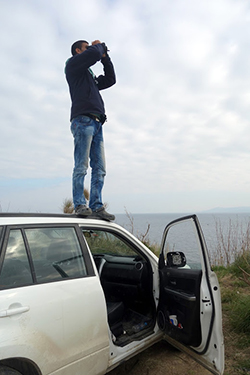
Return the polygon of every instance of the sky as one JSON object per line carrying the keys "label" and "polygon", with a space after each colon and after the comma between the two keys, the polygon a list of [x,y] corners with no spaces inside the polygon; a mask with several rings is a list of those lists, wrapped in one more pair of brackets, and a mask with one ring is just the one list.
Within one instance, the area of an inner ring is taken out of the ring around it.
{"label": "sky", "polygon": [[[61,212],[64,200],[71,197],[71,183],[73,164],[73,142],[69,119],[71,102],[64,72],[65,61],[70,57],[70,48],[74,41],[81,39],[92,41],[98,39],[106,43],[115,67],[117,81],[115,85],[101,93],[105,103],[108,120],[104,125],[104,131],[107,172],[103,194],[103,199],[111,213],[163,213],[186,212],[195,213],[215,207],[231,207],[250,206],[250,32],[250,2],[242,0],[104,0],[0,0],[0,130],[0,212]],[[96,75],[102,74],[102,65],[99,61],[92,69]],[[90,170],[86,179],[86,187],[89,188]]]}

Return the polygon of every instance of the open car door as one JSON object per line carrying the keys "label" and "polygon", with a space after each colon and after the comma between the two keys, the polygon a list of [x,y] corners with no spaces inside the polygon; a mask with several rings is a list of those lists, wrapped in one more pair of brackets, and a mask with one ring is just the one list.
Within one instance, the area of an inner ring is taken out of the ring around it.
{"label": "open car door", "polygon": [[214,374],[223,374],[224,368],[224,349],[222,327],[221,301],[219,285],[215,274],[210,267],[206,245],[198,219],[195,215],[181,218],[170,223],[166,228],[163,236],[161,252],[159,259],[160,295],[157,318],[159,327],[165,334],[165,338],[168,342],[191,356]]}

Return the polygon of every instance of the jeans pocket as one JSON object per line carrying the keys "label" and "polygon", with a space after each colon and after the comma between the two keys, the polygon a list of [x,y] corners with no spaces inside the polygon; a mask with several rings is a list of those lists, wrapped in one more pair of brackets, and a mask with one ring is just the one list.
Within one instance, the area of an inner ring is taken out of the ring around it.
{"label": "jeans pocket", "polygon": [[91,125],[92,119],[86,116],[78,116],[78,117],[72,120],[70,130],[71,128],[71,132],[75,138],[78,132],[80,135],[82,127],[82,126],[86,126]]}
{"label": "jeans pocket", "polygon": [[86,116],[79,116],[78,121],[81,125],[88,125],[93,121],[90,117]]}

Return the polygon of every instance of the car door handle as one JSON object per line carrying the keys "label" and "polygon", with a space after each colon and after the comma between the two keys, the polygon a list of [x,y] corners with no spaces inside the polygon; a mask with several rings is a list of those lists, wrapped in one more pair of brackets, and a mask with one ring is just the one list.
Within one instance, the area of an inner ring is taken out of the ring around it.
{"label": "car door handle", "polygon": [[186,293],[180,290],[176,290],[166,287],[163,289],[169,294],[171,294],[179,298],[186,300],[190,302],[194,302],[196,301],[196,297],[195,295]]}
{"label": "car door handle", "polygon": [[9,309],[0,311],[0,318],[8,317],[24,313],[30,310],[30,307],[28,306],[22,306],[18,307],[12,308]]}

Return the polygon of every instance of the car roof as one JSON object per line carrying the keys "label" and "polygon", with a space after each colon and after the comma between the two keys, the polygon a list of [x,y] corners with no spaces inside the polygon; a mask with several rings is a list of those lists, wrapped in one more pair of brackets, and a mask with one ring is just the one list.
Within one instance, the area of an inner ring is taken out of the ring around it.
{"label": "car roof", "polygon": [[7,212],[5,213],[0,213],[0,218],[3,217],[54,217],[73,218],[80,218],[82,219],[84,217],[80,217],[74,214],[67,214],[49,213],[28,213],[22,212],[14,213],[16,212],[10,213],[11,212]]}
{"label": "car roof", "polygon": [[[100,225],[105,223],[109,225],[114,223],[107,220],[101,219],[92,215],[88,217],[81,217],[77,215],[73,214],[67,214],[45,213],[12,213],[6,212],[8,213],[0,213],[0,225],[26,224],[51,223],[51,224],[56,223],[72,223],[91,224],[95,223],[95,224],[99,223]],[[113,224],[116,226],[118,224]]]}

